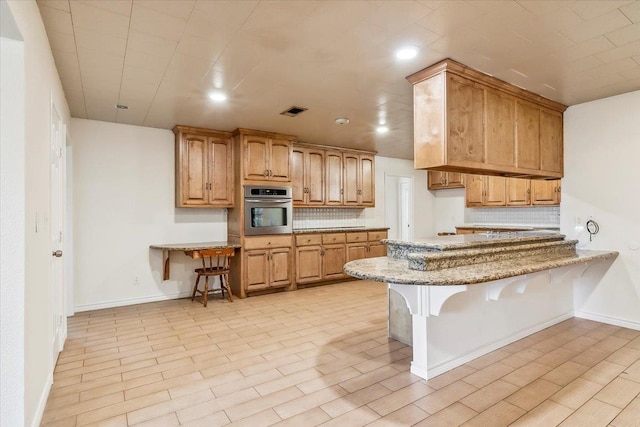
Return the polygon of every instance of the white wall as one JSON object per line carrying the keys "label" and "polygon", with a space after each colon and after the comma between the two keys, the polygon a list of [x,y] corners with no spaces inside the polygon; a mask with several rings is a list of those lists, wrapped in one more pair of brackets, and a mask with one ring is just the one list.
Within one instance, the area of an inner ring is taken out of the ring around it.
{"label": "white wall", "polygon": [[387,226],[385,218],[386,205],[385,204],[385,174],[396,176],[405,176],[413,178],[413,204],[412,208],[413,212],[412,225],[414,238],[425,237],[433,234],[434,210],[434,196],[427,190],[426,177],[426,172],[422,170],[416,170],[414,169],[412,160],[407,160],[376,156],[375,170],[376,180],[375,208],[369,208],[364,210],[363,215],[365,219],[365,225],[372,226]]}
{"label": "white wall", "polygon": [[[574,290],[576,309],[581,316],[640,329],[640,200],[638,185],[640,181],[640,90],[571,107],[564,113],[565,174],[562,187],[561,222],[561,232],[572,238],[580,238],[582,248],[620,251],[620,255],[599,284],[591,287],[579,287]],[[599,223],[600,231],[590,243],[587,234],[576,229],[576,222],[582,225],[591,217]]]}
{"label": "white wall", "polygon": [[151,244],[213,241],[226,240],[226,209],[180,209],[174,207],[174,134],[169,130],[150,128],[73,118],[71,124],[73,138],[74,218],[75,310],[79,311],[187,296],[193,285],[195,262],[181,253],[173,252],[170,281],[163,281],[161,251],[148,249]]}
{"label": "white wall", "polygon": [[[0,425],[19,426],[24,424],[24,336],[25,258],[25,158],[24,121],[24,46],[7,4],[3,0],[0,4],[2,27],[0,42],[0,241],[0,420]],[[13,26],[14,33],[6,31]]]}
{"label": "white wall", "polygon": [[49,153],[51,106],[52,99],[65,125],[70,122],[70,115],[38,7],[34,1],[9,1],[8,4],[17,25],[24,39],[24,76],[25,80],[24,117],[25,156],[27,165],[25,172],[25,256],[26,262],[25,287],[28,291],[24,327],[28,333],[24,336],[25,360],[25,425],[38,425],[45,405],[52,379],[52,304],[50,290],[50,279],[51,241],[49,220],[50,214],[49,194],[50,190]]}

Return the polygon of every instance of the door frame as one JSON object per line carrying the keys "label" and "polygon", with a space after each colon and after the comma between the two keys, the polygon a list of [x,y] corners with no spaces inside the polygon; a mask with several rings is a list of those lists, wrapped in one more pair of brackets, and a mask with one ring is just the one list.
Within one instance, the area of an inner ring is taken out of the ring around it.
{"label": "door frame", "polygon": [[397,207],[396,212],[397,217],[396,222],[399,226],[401,215],[401,209],[399,185],[397,187],[394,195],[387,194],[387,185],[389,178],[406,179],[409,184],[409,196],[407,210],[408,210],[409,226],[409,240],[413,239],[413,223],[414,219],[413,210],[413,201],[414,177],[409,175],[389,173],[385,172],[384,174],[385,210],[385,223],[389,223],[387,204],[393,199]]}

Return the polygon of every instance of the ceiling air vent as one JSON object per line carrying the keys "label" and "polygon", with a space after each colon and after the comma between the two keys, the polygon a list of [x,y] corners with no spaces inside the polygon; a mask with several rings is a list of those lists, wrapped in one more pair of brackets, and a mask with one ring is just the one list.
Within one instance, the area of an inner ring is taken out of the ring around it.
{"label": "ceiling air vent", "polygon": [[309,110],[306,108],[294,106],[293,106],[280,113],[282,115],[288,116],[290,117],[294,117],[298,115],[303,112]]}

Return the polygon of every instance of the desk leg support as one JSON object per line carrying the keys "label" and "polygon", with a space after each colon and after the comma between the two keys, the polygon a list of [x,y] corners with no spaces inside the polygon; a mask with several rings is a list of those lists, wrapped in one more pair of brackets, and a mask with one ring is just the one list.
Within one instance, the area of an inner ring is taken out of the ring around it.
{"label": "desk leg support", "polygon": [[163,280],[169,280],[170,274],[170,251],[166,249],[163,249]]}

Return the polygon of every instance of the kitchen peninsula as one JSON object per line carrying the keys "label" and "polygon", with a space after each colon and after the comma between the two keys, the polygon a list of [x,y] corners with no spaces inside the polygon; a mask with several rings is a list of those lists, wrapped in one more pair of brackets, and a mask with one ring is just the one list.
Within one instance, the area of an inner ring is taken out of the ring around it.
{"label": "kitchen peninsula", "polygon": [[[492,351],[573,316],[574,309],[573,286],[594,286],[618,255],[617,252],[575,250],[577,241],[565,240],[563,235],[549,232],[521,232],[486,235],[473,234],[435,237],[412,242],[386,240],[388,256],[358,260],[346,264],[344,270],[347,274],[363,279],[389,283],[390,299],[398,294],[402,296],[411,315],[411,321],[405,324],[392,314],[403,309],[390,304],[389,337],[408,340],[413,347],[412,373],[426,379],[438,375]],[[392,331],[397,331],[399,327],[408,329],[396,337]]]}

